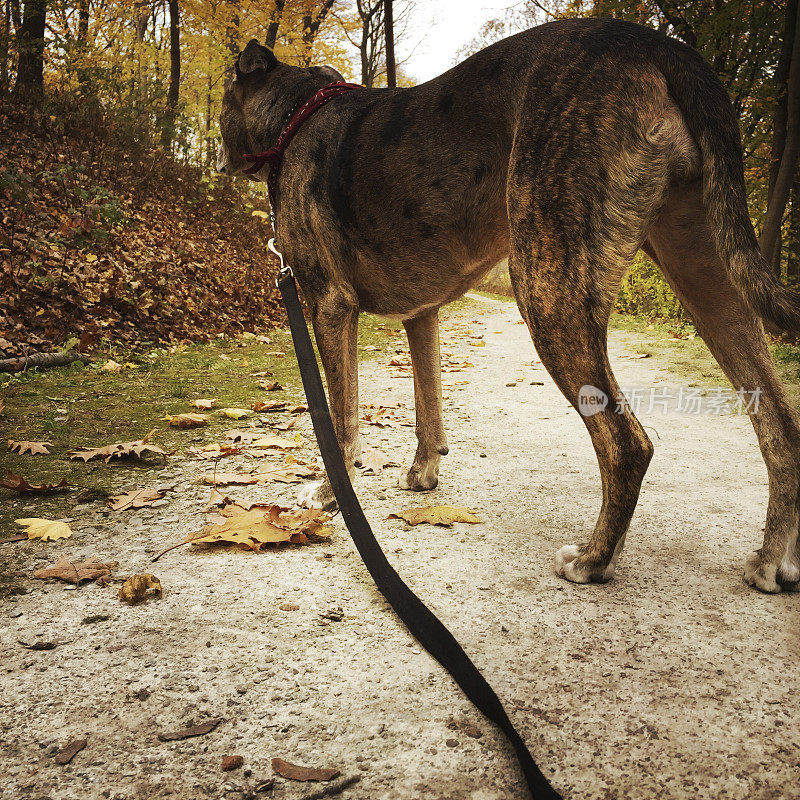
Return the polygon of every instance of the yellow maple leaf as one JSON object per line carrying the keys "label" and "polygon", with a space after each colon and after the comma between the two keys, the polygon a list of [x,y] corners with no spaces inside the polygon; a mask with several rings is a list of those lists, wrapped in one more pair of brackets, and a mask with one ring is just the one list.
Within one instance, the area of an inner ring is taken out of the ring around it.
{"label": "yellow maple leaf", "polygon": [[225,408],[220,410],[222,414],[229,418],[234,420],[238,420],[251,415],[251,411],[246,409],[236,408]]}
{"label": "yellow maple leaf", "polygon": [[483,521],[470,510],[460,507],[443,505],[441,506],[415,507],[397,513],[390,514],[388,518],[400,518],[412,525],[423,523],[451,527],[455,521],[476,524]]}
{"label": "yellow maple leaf", "polygon": [[24,518],[15,520],[16,523],[27,528],[27,534],[29,539],[40,539],[44,541],[67,538],[72,536],[72,531],[67,523],[39,518]]}

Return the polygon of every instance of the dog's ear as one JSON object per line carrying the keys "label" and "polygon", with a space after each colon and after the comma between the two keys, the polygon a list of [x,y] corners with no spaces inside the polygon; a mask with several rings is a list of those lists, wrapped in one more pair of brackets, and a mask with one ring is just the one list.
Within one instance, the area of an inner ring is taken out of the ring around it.
{"label": "dog's ear", "polygon": [[332,82],[340,82],[344,81],[344,77],[336,70],[330,66],[322,66],[320,67],[311,67],[310,71],[315,74],[319,75]]}
{"label": "dog's ear", "polygon": [[251,39],[243,50],[239,55],[236,62],[236,71],[237,77],[242,76],[248,76],[260,71],[266,73],[278,62],[273,52],[268,48],[261,45],[256,39]]}

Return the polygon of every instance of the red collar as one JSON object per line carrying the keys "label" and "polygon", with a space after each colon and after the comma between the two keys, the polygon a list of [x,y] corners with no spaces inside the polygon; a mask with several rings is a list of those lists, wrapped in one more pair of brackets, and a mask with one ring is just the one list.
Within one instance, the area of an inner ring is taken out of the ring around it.
{"label": "red collar", "polygon": [[333,98],[348,91],[364,88],[360,85],[343,82],[334,82],[323,87],[317,92],[295,112],[287,126],[283,131],[274,146],[264,152],[253,154],[244,154],[244,158],[252,165],[243,170],[244,174],[256,174],[264,165],[269,165],[269,172],[267,176],[267,186],[271,206],[274,210],[277,181],[279,171],[285,150],[300,127],[311,115]]}

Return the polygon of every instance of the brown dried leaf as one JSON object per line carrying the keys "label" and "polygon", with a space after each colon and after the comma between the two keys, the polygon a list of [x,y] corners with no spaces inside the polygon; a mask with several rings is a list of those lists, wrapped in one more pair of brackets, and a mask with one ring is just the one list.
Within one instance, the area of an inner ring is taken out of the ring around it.
{"label": "brown dried leaf", "polygon": [[251,405],[252,409],[257,412],[275,412],[283,410],[287,408],[289,402],[283,401],[254,401]]}
{"label": "brown dried leaf", "polygon": [[211,410],[213,406],[216,401],[216,398],[212,399],[197,399],[191,402],[191,405],[201,410]]}
{"label": "brown dried leaf", "polygon": [[340,770],[331,768],[312,768],[293,764],[280,758],[273,758],[271,764],[274,771],[282,777],[292,780],[304,782],[313,781],[330,781],[340,775]]}
{"label": "brown dried leaf", "polygon": [[0,486],[21,493],[48,493],[68,490],[69,486],[65,478],[59,484],[32,484],[25,478],[9,471],[5,479],[0,479]]}
{"label": "brown dried leaf", "polygon": [[266,391],[275,391],[282,390],[283,386],[277,382],[273,381],[259,380],[259,387]]}
{"label": "brown dried leaf", "polygon": [[49,454],[48,447],[53,445],[50,441],[40,442],[18,441],[8,439],[8,449],[18,452],[21,456],[28,453],[32,455],[37,454]]}
{"label": "brown dried leaf", "polygon": [[440,506],[419,507],[407,509],[396,514],[390,514],[388,518],[400,518],[412,525],[423,523],[450,527],[456,522],[460,522],[476,524],[483,522],[475,513],[465,508],[444,505]]}
{"label": "brown dried leaf", "polygon": [[118,561],[103,563],[98,561],[93,557],[83,562],[76,562],[63,557],[58,559],[54,566],[39,569],[34,572],[34,577],[41,579],[53,578],[77,585],[85,581],[97,580],[110,576],[112,571],[118,566]]}
{"label": "brown dried leaf", "polygon": [[87,743],[87,739],[81,739],[70,742],[60,749],[55,758],[56,762],[63,765],[69,763],[75,755],[86,747]]}
{"label": "brown dried leaf", "polygon": [[259,470],[253,475],[261,481],[267,482],[294,483],[299,483],[304,478],[313,477],[318,471],[304,465],[289,465],[287,466]]}
{"label": "brown dried leaf", "polygon": [[167,456],[165,451],[158,447],[149,443],[150,437],[155,433],[155,429],[139,440],[108,445],[100,448],[80,448],[67,454],[70,459],[79,459],[85,462],[101,457],[107,464],[111,459],[132,456],[141,458],[146,452]]}
{"label": "brown dried leaf", "polygon": [[187,536],[186,541],[195,544],[234,544],[258,552],[267,544],[289,543],[300,544],[315,538],[328,538],[333,531],[322,524],[330,520],[330,515],[315,509],[306,509],[295,513],[277,505],[266,506],[252,505],[248,511],[234,503],[226,503],[221,513],[229,518],[222,523],[209,525],[201,531]]}
{"label": "brown dried leaf", "polygon": [[151,597],[158,598],[162,597],[162,588],[159,580],[153,574],[135,574],[127,579],[120,588],[119,593],[119,599],[132,605],[140,603]]}
{"label": "brown dried leaf", "polygon": [[283,450],[300,448],[302,445],[300,441],[282,438],[271,435],[262,435],[250,441],[249,447],[255,449],[279,449]]}
{"label": "brown dried leaf", "polygon": [[362,454],[361,460],[362,468],[364,474],[379,474],[386,466],[398,466],[397,462],[394,461],[384,453],[376,449],[371,449]]}
{"label": "brown dried leaf", "polygon": [[149,506],[156,501],[163,498],[169,489],[141,489],[132,491],[109,498],[108,502],[112,510],[118,511]]}
{"label": "brown dried leaf", "polygon": [[208,424],[208,419],[205,415],[194,413],[183,413],[174,415],[167,415],[162,419],[165,419],[171,427],[175,427],[185,429],[204,426]]}
{"label": "brown dried leaf", "polygon": [[180,740],[193,737],[205,735],[214,730],[223,720],[223,718],[216,718],[191,727],[170,732],[159,732],[157,736],[159,740],[164,742]]}

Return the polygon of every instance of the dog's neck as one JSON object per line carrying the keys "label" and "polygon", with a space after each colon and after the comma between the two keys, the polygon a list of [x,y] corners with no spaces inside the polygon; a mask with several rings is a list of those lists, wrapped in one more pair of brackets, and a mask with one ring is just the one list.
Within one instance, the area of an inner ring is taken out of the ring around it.
{"label": "dog's neck", "polygon": [[263,117],[267,121],[260,140],[253,143],[257,150],[265,150],[275,145],[280,135],[289,123],[294,113],[310,98],[329,81],[309,74],[304,70],[299,70],[296,74],[293,69],[276,81],[273,90],[265,94],[263,102],[266,107]]}

